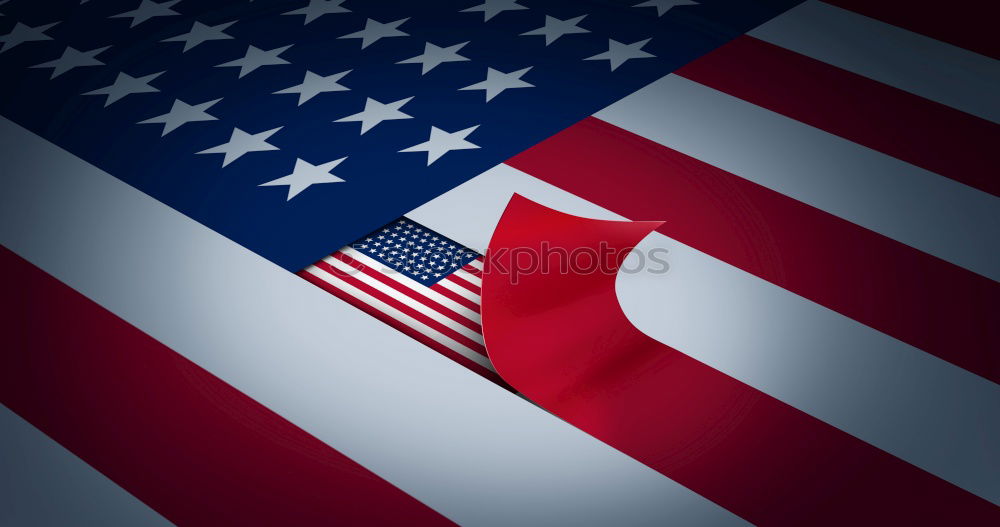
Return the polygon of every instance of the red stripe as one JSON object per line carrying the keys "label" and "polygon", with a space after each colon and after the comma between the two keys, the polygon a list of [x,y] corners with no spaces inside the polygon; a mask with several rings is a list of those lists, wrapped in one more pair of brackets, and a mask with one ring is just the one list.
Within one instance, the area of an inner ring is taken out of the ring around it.
{"label": "red stripe", "polygon": [[466,289],[475,294],[480,295],[481,293],[481,288],[477,286],[466,280],[459,277],[454,274],[451,274],[444,279],[447,280]]}
{"label": "red stripe", "polygon": [[1000,508],[880,450],[650,338],[632,326],[617,303],[614,273],[521,273],[513,285],[510,274],[491,270],[511,268],[516,247],[559,258],[551,249],[569,251],[587,248],[605,258],[602,268],[617,269],[631,247],[654,229],[653,222],[615,222],[585,219],[553,211],[515,194],[490,240],[491,265],[485,277],[484,322],[490,353],[498,372],[526,397],[569,422],[749,521],[761,525],[817,526],[870,525],[995,525],[1000,523]]}
{"label": "red stripe", "polygon": [[452,291],[438,283],[431,286],[431,289],[464,306],[478,313],[480,312],[480,307],[478,303],[468,299]]}
{"label": "red stripe", "polygon": [[508,164],[629,218],[664,218],[661,233],[993,381],[1000,382],[1000,324],[1000,284],[858,226],[591,117],[510,160]]}
{"label": "red stripe", "polygon": [[387,315],[376,308],[354,297],[340,289],[305,271],[299,271],[297,274],[304,279],[392,327],[485,378],[505,388],[510,389],[504,381],[495,373],[489,370],[431,338],[403,323]]}
{"label": "red stripe", "polygon": [[993,0],[968,1],[959,3],[917,2],[910,0],[824,0],[828,3],[881,21],[893,25],[993,58],[1000,59],[1000,41],[997,37],[996,23],[1000,18],[1000,4]]}
{"label": "red stripe", "polygon": [[481,277],[483,273],[481,270],[474,267],[470,265],[467,265],[461,269],[475,276],[477,276]]}
{"label": "red stripe", "polygon": [[996,175],[996,145],[1000,143],[1000,125],[985,120],[754,38],[742,36],[677,70],[677,74],[689,79],[944,176],[996,195],[1000,195],[1000,179]]}
{"label": "red stripe", "polygon": [[389,305],[464,346],[486,357],[486,351],[482,344],[476,342],[396,299],[363,282],[359,279],[344,272],[322,261],[313,264],[318,268],[355,287]]}
{"label": "red stripe", "polygon": [[0,356],[0,401],[174,523],[193,526],[246,525],[412,524],[444,525],[450,522],[408,495],[191,362],[7,250],[0,247],[3,287],[3,312],[0,322],[6,341]]}
{"label": "red stripe", "polygon": [[482,333],[480,324],[467,318],[443,305],[421,294],[376,270],[369,267],[347,255],[339,252],[331,255],[333,257],[361,271],[389,287],[426,306],[477,333]]}

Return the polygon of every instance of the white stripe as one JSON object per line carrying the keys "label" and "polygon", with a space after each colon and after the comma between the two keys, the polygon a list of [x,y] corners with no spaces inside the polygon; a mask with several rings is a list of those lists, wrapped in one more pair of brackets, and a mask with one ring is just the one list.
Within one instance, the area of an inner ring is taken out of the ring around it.
{"label": "white stripe", "polygon": [[[690,356],[849,433],[995,503],[1000,503],[1000,419],[1000,386],[655,232],[642,245],[668,248],[669,273],[619,273],[617,286],[620,303],[629,318],[640,330]],[[503,164],[411,212],[407,216],[469,247],[487,243],[507,201],[514,192],[567,213],[603,219],[623,219],[618,215]]]}
{"label": "white stripe", "polygon": [[478,304],[481,302],[481,296],[462,286],[446,278],[445,280],[438,282],[438,284],[454,293],[459,295]]}
{"label": "white stripe", "polygon": [[374,270],[386,269],[382,275],[394,280],[404,286],[440,305],[464,317],[477,324],[481,325],[481,318],[480,314],[412,279],[399,272],[388,268],[372,258],[350,247],[345,247],[341,252],[368,267]]}
{"label": "white stripe", "polygon": [[459,279],[463,280],[477,287],[481,287],[482,283],[481,277],[475,275],[463,269],[460,269],[451,275]]}
{"label": "white stripe", "polygon": [[155,511],[4,406],[0,405],[0,503],[0,524],[7,526],[57,527],[68,526],[169,526],[173,525]]}
{"label": "white stripe", "polygon": [[665,517],[680,525],[744,524],[724,509],[466,369],[354,307],[330,298],[329,294],[10,122],[0,117],[0,158],[5,186],[0,194],[0,242],[15,252],[316,437],[459,524],[483,526],[526,525],[662,525]]}
{"label": "white stripe", "polygon": [[[481,334],[460,324],[436,310],[386,284],[364,272],[334,257],[327,257],[322,260],[337,269],[346,273],[365,284],[413,309],[452,330],[480,344],[483,343]],[[373,268],[372,272],[379,272]]]}
{"label": "white stripe", "polygon": [[810,0],[749,32],[752,36],[841,68],[994,122],[1000,122],[1000,98],[997,93],[1000,82],[1000,61],[948,44],[815,0]]}
{"label": "white stripe", "polygon": [[[340,278],[312,265],[304,270],[311,275],[341,290],[368,305],[454,351],[482,366],[495,372],[494,368],[486,357],[453,339],[359,289]],[[353,276],[357,277],[363,273],[358,272]]]}
{"label": "white stripe", "polygon": [[481,271],[483,270],[483,266],[482,262],[478,259],[470,262],[468,265],[472,267]]}
{"label": "white stripe", "polygon": [[996,251],[996,240],[1000,239],[1000,199],[991,195],[694,82],[675,75],[669,75],[595,114],[601,119],[690,156],[906,244],[995,280],[1000,279],[1000,251]]}

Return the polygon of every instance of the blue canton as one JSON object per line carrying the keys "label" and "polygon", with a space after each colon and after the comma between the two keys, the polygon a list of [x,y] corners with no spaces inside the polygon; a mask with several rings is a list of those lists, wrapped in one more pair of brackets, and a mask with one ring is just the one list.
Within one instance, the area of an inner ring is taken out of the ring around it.
{"label": "blue canton", "polygon": [[413,221],[405,218],[401,218],[373,232],[353,244],[352,248],[409,277],[427,286],[431,286],[479,257],[479,253]]}
{"label": "blue canton", "polygon": [[0,114],[289,270],[298,270],[452,188],[795,5],[800,0],[544,0],[99,0],[7,0],[0,3]]}

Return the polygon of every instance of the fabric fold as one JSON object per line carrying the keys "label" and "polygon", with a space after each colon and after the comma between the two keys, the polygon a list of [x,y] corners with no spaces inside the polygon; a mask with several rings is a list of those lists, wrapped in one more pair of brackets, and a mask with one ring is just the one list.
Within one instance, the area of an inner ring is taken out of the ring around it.
{"label": "fabric fold", "polygon": [[627,319],[615,296],[615,278],[630,249],[659,226],[659,222],[620,222],[582,218],[555,211],[516,194],[508,204],[491,239],[484,268],[482,299],[483,332],[488,355],[500,376],[529,399],[563,419],[749,521],[761,525],[837,525],[858,522],[986,525],[1000,520],[1000,508],[661,343],[639,331]]}

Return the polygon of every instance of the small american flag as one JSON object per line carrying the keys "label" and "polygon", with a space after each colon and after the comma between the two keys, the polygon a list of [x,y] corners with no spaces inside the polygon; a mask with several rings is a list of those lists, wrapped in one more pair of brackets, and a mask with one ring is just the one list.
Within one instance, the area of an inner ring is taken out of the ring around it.
{"label": "small american flag", "polygon": [[478,373],[502,384],[488,360],[483,340],[480,313],[483,260],[479,253],[411,220],[401,218],[322,259],[298,273],[303,278],[374,316]]}

